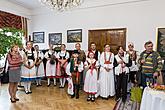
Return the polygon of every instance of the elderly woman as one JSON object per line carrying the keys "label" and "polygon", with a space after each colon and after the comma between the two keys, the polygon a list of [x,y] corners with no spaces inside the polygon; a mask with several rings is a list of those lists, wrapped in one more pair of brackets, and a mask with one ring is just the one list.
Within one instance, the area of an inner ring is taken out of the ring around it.
{"label": "elderly woman", "polygon": [[19,46],[15,45],[10,49],[12,50],[8,53],[7,58],[9,65],[9,93],[11,98],[10,99],[13,104],[15,102],[18,101],[20,100],[16,97],[16,94],[18,82],[20,82],[21,76],[21,66],[23,61],[21,56],[19,52],[18,51],[18,47]]}

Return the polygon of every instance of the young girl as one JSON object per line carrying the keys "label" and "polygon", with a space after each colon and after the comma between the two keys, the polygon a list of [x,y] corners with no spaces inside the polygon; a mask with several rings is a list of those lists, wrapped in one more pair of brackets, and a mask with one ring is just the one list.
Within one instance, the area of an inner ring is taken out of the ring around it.
{"label": "young girl", "polygon": [[24,82],[25,93],[27,94],[32,93],[31,90],[31,81],[35,80],[36,78],[36,70],[35,66],[36,60],[36,55],[33,47],[32,46],[32,42],[28,41],[26,44],[27,46],[25,50],[26,58],[23,59],[25,59],[23,69],[22,67],[23,71],[22,69],[22,74],[21,79],[22,77],[21,81]]}
{"label": "young girl", "polygon": [[55,57],[56,59],[56,53],[53,49],[53,44],[52,46],[50,43],[48,52],[45,53],[45,58],[47,59],[46,68],[46,75],[48,82],[47,86],[49,87],[50,85],[50,78],[53,78],[54,82],[54,86],[56,86],[56,77],[55,79],[56,75],[56,62]]}
{"label": "young girl", "polygon": [[40,86],[41,86],[41,81],[42,77],[46,76],[45,75],[44,70],[44,65],[42,61],[44,57],[43,53],[40,51],[39,50],[39,46],[37,45],[34,46],[35,50],[35,51],[37,58],[36,65],[35,63],[36,69],[36,79],[37,87]]}
{"label": "young girl", "polygon": [[68,64],[69,53],[66,51],[66,47],[65,44],[62,44],[61,47],[61,51],[57,53],[57,61],[58,59],[57,68],[57,72],[56,77],[59,78],[60,78],[60,86],[58,87],[63,88],[64,88],[66,79],[66,72],[65,72],[67,64]]}
{"label": "young girl", "polygon": [[93,103],[95,100],[95,95],[97,92],[97,80],[98,74],[97,76],[98,72],[97,70],[99,65],[98,62],[94,57],[94,53],[91,51],[89,51],[88,55],[88,59],[87,57],[85,64],[84,62],[84,66],[87,70],[85,79],[84,84],[84,90],[88,95],[87,101],[90,101],[90,99]]}
{"label": "young girl", "polygon": [[111,51],[110,53],[110,45],[106,44],[104,47],[104,53],[103,51],[100,57],[100,66],[101,64],[100,71],[99,79],[100,87],[100,96],[104,99],[108,99],[110,95],[111,96],[114,96],[115,95],[115,91],[114,76],[113,65],[114,59],[114,55]]}
{"label": "young girl", "polygon": [[79,93],[80,83],[80,73],[82,72],[83,68],[83,63],[81,61],[80,62],[78,58],[79,54],[78,50],[74,50],[73,55],[72,54],[73,58],[71,58],[70,63],[67,65],[66,70],[67,75],[71,76],[69,77],[72,78],[73,86],[73,95],[72,93],[71,98],[74,98],[76,95],[76,99],[80,98],[79,97]]}

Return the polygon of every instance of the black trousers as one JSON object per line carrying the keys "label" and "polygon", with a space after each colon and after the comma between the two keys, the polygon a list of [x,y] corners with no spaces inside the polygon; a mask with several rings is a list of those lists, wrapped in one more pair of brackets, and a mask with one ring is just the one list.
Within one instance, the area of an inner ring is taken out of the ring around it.
{"label": "black trousers", "polygon": [[135,76],[137,73],[137,71],[130,71],[129,76],[129,81],[127,82],[135,83]]}
{"label": "black trousers", "polygon": [[128,75],[125,73],[121,73],[123,74],[116,75],[116,98],[118,98],[123,97],[121,98],[125,100],[127,97],[127,87],[128,79]]}

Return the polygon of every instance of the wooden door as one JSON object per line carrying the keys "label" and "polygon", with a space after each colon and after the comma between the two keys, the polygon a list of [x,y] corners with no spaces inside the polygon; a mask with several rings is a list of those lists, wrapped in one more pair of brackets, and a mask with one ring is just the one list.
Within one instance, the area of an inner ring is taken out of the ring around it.
{"label": "wooden door", "polygon": [[95,42],[97,47],[97,51],[98,49],[101,53],[102,52],[105,44],[109,44],[111,46],[111,50],[115,55],[117,52],[117,50],[116,50],[118,46],[123,46],[125,50],[126,46],[126,28],[121,28],[119,29],[110,29],[94,30],[89,30],[88,33],[89,34],[88,39],[88,49],[90,48],[90,44],[91,42]]}

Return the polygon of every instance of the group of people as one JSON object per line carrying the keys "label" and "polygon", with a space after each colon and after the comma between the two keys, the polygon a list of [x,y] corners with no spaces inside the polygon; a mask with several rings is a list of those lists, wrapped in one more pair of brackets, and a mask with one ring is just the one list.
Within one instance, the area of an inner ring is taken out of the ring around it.
{"label": "group of people", "polygon": [[[39,49],[39,45],[32,46],[32,42],[28,41],[25,49],[19,49],[18,51],[18,46],[16,45],[13,46],[7,56],[9,64],[9,91],[11,98],[11,102],[15,102],[19,100],[16,96],[17,86],[20,81],[23,83],[26,95],[32,93],[31,88],[31,82],[35,80],[37,85],[37,86],[41,86],[41,78],[47,77],[47,86],[50,87],[52,78],[54,86],[58,85],[56,79],[59,79],[59,87],[64,89],[66,80],[68,83],[68,94],[70,94],[72,98],[76,97],[77,100],[79,97],[79,92],[80,88],[84,90],[87,94],[87,101],[91,101],[94,102],[96,97],[100,96],[104,99],[107,99],[116,95],[116,100],[126,101],[128,93],[130,89],[129,87],[133,87],[138,81],[139,78],[141,82],[140,84],[145,88],[148,80],[151,83],[155,83],[156,78],[158,77],[162,68],[162,61],[160,55],[155,51],[153,51],[153,44],[150,40],[144,44],[145,50],[139,56],[138,51],[134,50],[134,43],[128,43],[128,51],[125,51],[123,47],[119,46],[117,49],[118,54],[114,55],[111,51],[110,45],[106,44],[104,47],[104,51],[101,53],[96,49],[96,45],[93,41],[90,45],[90,49],[86,53],[81,49],[81,45],[79,43],[75,44],[75,50],[70,54],[66,50],[65,44],[62,44],[59,52],[57,52],[53,49],[53,45],[49,44],[49,49],[44,55]],[[44,70],[43,58],[47,58],[46,67]],[[136,75],[139,70],[143,73],[140,75]]]}

